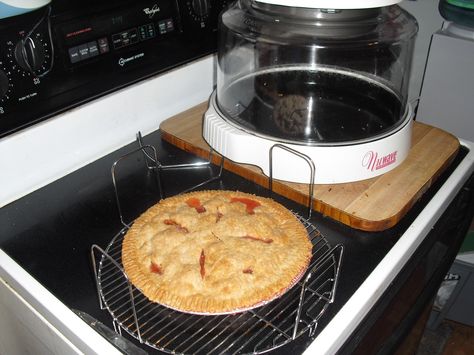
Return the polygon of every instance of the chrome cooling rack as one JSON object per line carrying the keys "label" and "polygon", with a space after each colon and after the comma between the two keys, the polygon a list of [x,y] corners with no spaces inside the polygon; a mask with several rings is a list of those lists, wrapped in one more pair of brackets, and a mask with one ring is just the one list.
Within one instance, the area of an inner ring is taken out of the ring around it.
{"label": "chrome cooling rack", "polygon": [[[124,330],[141,342],[161,351],[176,354],[255,354],[267,352],[287,344],[303,335],[310,337],[314,335],[319,320],[334,299],[340,270],[343,250],[342,244],[332,247],[310,221],[296,214],[298,218],[304,225],[313,244],[313,255],[307,271],[298,283],[280,297],[258,308],[230,315],[195,315],[176,311],[150,301],[130,283],[123,269],[121,261],[122,241],[129,227],[123,220],[117,190],[116,195],[121,220],[124,227],[112,240],[105,250],[96,245],[92,245],[91,252],[99,299],[101,309],[107,309],[112,317],[115,331],[120,334]],[[156,166],[160,166],[152,149],[154,157],[144,152],[151,147],[141,145],[141,149]],[[112,174],[115,186],[114,173],[112,168]]]}

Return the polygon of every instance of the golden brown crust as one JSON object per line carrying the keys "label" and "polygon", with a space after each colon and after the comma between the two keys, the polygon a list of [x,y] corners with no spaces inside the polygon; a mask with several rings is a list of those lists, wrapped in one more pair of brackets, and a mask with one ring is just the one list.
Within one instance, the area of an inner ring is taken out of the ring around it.
{"label": "golden brown crust", "polygon": [[312,245],[308,238],[306,229],[291,212],[273,200],[240,192],[219,190],[194,192],[168,198],[151,207],[136,220],[124,238],[122,249],[122,260],[125,271],[131,282],[151,300],[181,311],[206,314],[227,313],[253,307],[268,301],[281,294],[305,271],[311,258]]}

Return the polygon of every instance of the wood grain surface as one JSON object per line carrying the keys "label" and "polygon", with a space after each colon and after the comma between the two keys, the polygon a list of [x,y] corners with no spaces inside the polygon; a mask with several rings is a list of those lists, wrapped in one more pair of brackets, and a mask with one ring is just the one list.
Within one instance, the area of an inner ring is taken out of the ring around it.
{"label": "wood grain surface", "polygon": [[[415,122],[413,132],[412,147],[408,156],[402,164],[393,170],[383,175],[370,179],[352,183],[336,184],[316,184],[314,190],[313,209],[323,214],[354,228],[367,231],[382,231],[395,225],[432,184],[453,160],[460,146],[458,139],[445,131],[419,122]],[[162,138],[172,144],[184,150],[205,158],[209,156],[210,148],[202,136],[202,119],[208,103],[202,103],[163,122],[160,126]],[[273,187],[274,191],[304,205],[309,205],[308,197],[309,185],[274,180]],[[224,163],[224,168],[263,186],[268,186],[268,179],[258,167],[244,164],[238,164],[226,159]],[[220,164],[220,156],[213,153],[213,163]]]}

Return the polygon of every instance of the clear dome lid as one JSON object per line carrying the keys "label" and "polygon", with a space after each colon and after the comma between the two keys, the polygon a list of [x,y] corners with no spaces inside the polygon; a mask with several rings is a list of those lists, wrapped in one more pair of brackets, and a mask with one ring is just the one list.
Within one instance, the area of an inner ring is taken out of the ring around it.
{"label": "clear dome lid", "polygon": [[250,132],[282,141],[299,142],[303,144],[341,144],[361,140],[371,140],[395,129],[402,123],[407,111],[407,92],[414,41],[418,28],[416,20],[397,5],[359,9],[327,9],[283,6],[248,0],[239,0],[221,15],[219,26],[219,45],[216,101],[218,110],[225,119]]}

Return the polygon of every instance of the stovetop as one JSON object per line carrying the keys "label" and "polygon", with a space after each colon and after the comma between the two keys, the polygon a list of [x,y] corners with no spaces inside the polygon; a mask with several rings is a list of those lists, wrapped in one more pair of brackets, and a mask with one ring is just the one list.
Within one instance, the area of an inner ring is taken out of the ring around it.
{"label": "stovetop", "polygon": [[[90,253],[92,244],[96,244],[104,248],[122,227],[117,209],[111,175],[111,166],[115,160],[138,147],[136,143],[132,143],[34,192],[2,208],[0,215],[1,234],[0,247],[20,265],[69,308],[85,312],[111,327],[111,318],[108,312],[100,309],[97,294]],[[324,328],[392,247],[467,152],[461,151],[455,161],[398,225],[384,232],[370,233],[352,229],[319,214],[313,214],[310,221],[315,225],[331,245],[342,244],[345,249],[334,302],[319,321],[315,336]],[[155,183],[149,179],[142,180],[143,156],[138,155],[117,172],[119,179],[119,194],[125,209],[125,219],[132,220],[159,198],[155,188],[149,188]],[[188,170],[169,170],[162,173],[164,197],[174,195],[206,179],[217,171],[218,167]],[[199,159],[160,140],[160,131],[144,136],[144,143],[157,147],[159,160],[164,164],[188,163]],[[220,179],[200,188],[203,189],[221,189],[238,190],[268,197],[269,190],[224,170]],[[273,193],[272,197],[300,215],[306,215],[306,208]],[[301,339],[291,344],[292,351],[300,352],[308,346],[310,339]],[[143,345],[151,353],[152,349]]]}

